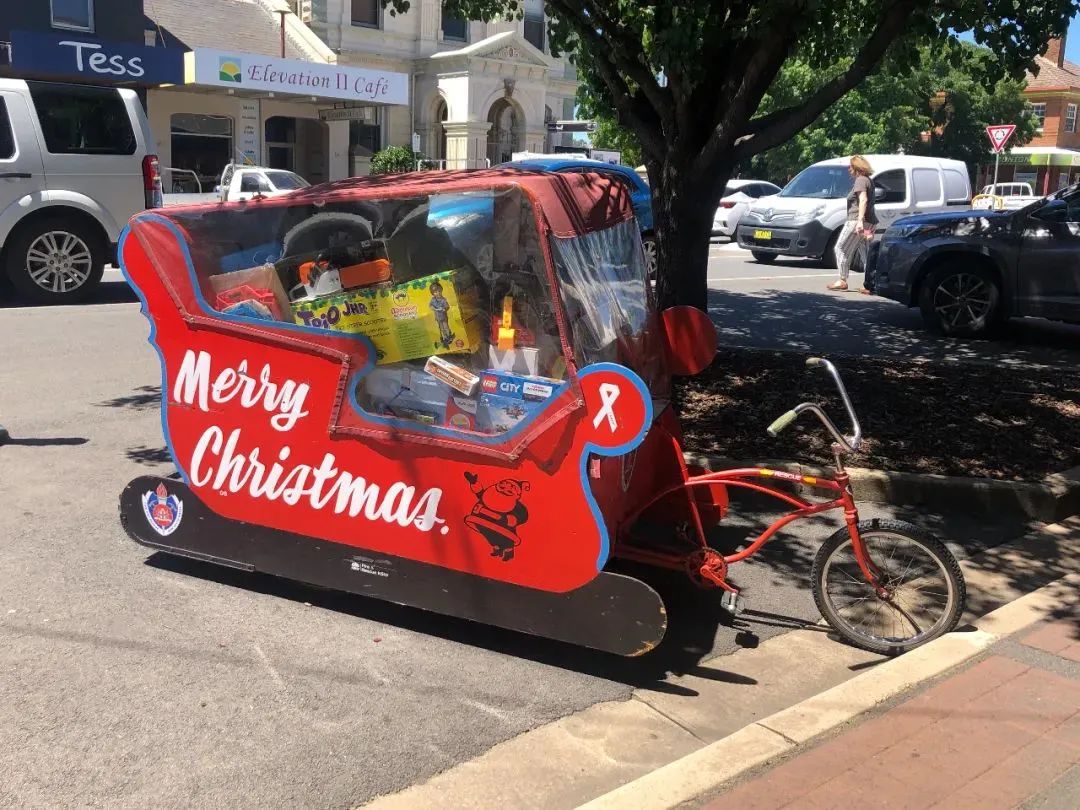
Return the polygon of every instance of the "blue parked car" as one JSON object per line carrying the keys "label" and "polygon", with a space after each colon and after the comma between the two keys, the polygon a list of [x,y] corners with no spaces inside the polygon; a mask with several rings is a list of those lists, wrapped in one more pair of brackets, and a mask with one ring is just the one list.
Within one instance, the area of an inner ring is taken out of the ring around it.
{"label": "blue parked car", "polygon": [[631,197],[633,209],[641,231],[646,263],[650,278],[655,277],[657,257],[651,202],[651,190],[634,169],[627,166],[580,158],[564,158],[557,156],[538,158],[531,158],[502,164],[499,168],[512,168],[556,172],[596,173],[626,182],[631,187]]}

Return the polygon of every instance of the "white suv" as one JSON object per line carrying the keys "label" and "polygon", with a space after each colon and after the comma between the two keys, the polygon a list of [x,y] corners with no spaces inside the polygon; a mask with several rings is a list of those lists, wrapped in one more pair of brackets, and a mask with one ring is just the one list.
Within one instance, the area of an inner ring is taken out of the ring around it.
{"label": "white suv", "polygon": [[130,217],[141,210],[162,205],[161,183],[157,158],[151,151],[153,143],[146,118],[137,94],[133,90],[5,79],[0,79],[0,269],[23,299],[32,303],[72,303],[84,298],[100,281],[105,264],[114,261],[117,238]]}

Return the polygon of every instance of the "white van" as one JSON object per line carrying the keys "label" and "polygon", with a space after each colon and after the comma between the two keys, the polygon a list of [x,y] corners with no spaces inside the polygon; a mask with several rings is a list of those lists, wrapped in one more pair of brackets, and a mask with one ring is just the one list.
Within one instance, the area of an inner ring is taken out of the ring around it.
{"label": "white van", "polygon": [[147,120],[137,95],[133,90],[8,79],[0,79],[0,267],[22,299],[32,303],[71,303],[82,299],[100,282],[104,265],[114,261],[117,238],[130,217],[142,209],[161,206],[162,196],[159,169]]}
{"label": "white van", "polygon": [[[737,239],[740,246],[751,251],[757,261],[770,264],[778,255],[822,259],[828,266],[835,266],[834,245],[847,216],[847,197],[854,183],[848,171],[850,157],[821,161],[802,171],[777,194],[757,200],[741,218],[737,230]],[[898,218],[923,213],[970,208],[972,195],[968,171],[964,162],[939,158],[894,154],[865,156],[874,171],[875,209],[879,221],[876,230],[879,235]]]}

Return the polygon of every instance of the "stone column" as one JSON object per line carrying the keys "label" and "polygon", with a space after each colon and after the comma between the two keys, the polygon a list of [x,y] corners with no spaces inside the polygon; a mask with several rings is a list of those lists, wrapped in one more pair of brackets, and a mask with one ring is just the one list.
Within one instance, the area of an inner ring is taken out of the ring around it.
{"label": "stone column", "polygon": [[490,122],[454,122],[448,121],[443,124],[446,134],[446,169],[457,169],[484,168],[484,160],[487,156],[487,134],[491,126]]}
{"label": "stone column", "polygon": [[526,129],[523,147],[525,151],[536,153],[542,153],[546,152],[547,134],[546,128],[540,127],[530,127]]}

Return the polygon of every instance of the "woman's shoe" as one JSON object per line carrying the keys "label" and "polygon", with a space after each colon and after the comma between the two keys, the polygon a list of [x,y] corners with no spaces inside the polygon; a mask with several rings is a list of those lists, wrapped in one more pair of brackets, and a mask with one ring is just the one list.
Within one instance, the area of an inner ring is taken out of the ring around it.
{"label": "woman's shoe", "polygon": [[827,289],[835,291],[844,291],[848,290],[848,286],[846,282],[841,280],[839,280],[827,286]]}
{"label": "woman's shoe", "polygon": [[869,289],[865,287],[861,287],[859,291],[861,294],[866,295],[871,295],[872,291]]}

